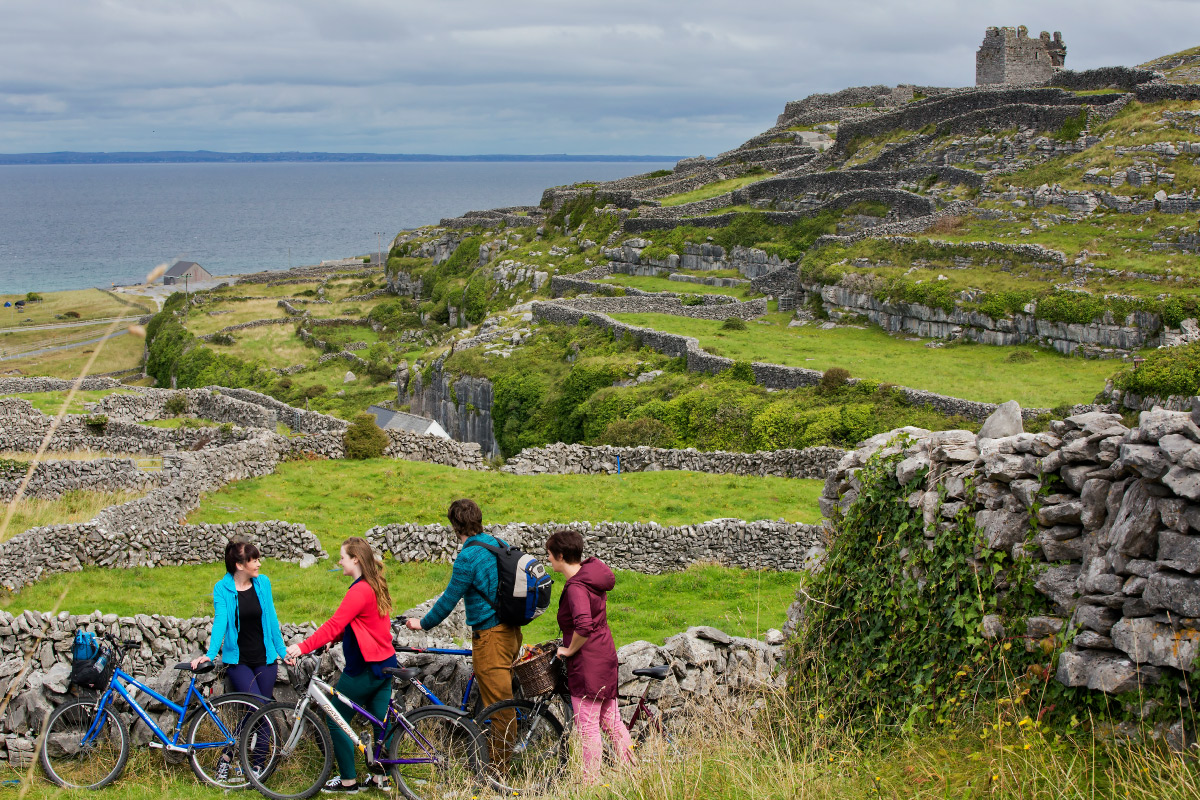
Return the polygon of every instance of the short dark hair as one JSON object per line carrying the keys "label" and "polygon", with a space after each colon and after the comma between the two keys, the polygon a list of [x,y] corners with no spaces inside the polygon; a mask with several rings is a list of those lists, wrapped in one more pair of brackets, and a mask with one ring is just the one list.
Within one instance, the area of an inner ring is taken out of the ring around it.
{"label": "short dark hair", "polygon": [[455,501],[450,505],[447,514],[448,519],[452,527],[458,535],[470,536],[483,532],[482,513],[478,505],[470,499],[463,498]]}
{"label": "short dark hair", "polygon": [[584,545],[584,539],[581,533],[566,529],[559,529],[550,535],[546,542],[546,549],[560,559],[570,564],[577,564],[581,562]]}
{"label": "short dark hair", "polygon": [[242,540],[231,540],[226,544],[224,558],[226,567],[229,574],[234,576],[238,564],[244,564],[251,560],[262,558],[260,551],[252,542]]}

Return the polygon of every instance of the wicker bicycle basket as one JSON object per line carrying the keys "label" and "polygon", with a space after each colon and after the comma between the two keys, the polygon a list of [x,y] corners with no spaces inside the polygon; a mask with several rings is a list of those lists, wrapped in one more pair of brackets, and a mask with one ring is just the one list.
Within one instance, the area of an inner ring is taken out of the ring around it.
{"label": "wicker bicycle basket", "polygon": [[539,646],[540,652],[532,658],[516,662],[512,666],[512,670],[520,685],[522,692],[527,699],[553,692],[558,686],[561,667],[555,660],[556,644],[551,642],[549,646]]}

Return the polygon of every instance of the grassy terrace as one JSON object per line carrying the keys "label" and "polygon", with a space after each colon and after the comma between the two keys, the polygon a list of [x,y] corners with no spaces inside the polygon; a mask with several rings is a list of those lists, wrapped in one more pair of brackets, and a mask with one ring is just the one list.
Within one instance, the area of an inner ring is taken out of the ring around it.
{"label": "grassy terrace", "polygon": [[774,173],[763,171],[711,183],[694,190],[680,193],[661,198],[660,202],[662,206],[675,206],[712,198],[736,190],[774,175]]}
{"label": "grassy terrace", "polygon": [[[815,326],[787,328],[788,314],[769,314],[764,321],[751,321],[745,331],[724,331],[720,322],[657,314],[612,314],[616,319],[661,331],[697,337],[706,350],[736,360],[756,361],[823,370],[836,366],[845,368],[855,377],[917,388],[977,401],[1002,402],[1015,398],[1022,406],[1051,408],[1062,404],[1090,402],[1114,370],[1114,362],[1069,358],[1031,346],[1004,347],[964,344],[932,349],[924,347],[926,341],[894,337],[879,329],[838,328],[824,331]],[[1028,353],[1033,360],[1016,362],[1008,359],[1016,352]]]}
{"label": "grassy terrace", "polygon": [[[3,395],[28,400],[34,409],[49,415],[57,414],[61,410],[62,404],[68,394],[67,390],[50,392],[23,393]],[[81,390],[75,393],[71,403],[68,407],[67,413],[80,414],[85,412],[84,404],[98,402],[110,394],[133,394],[129,390]]]}
{"label": "grassy terrace", "polygon": [[644,291],[725,295],[743,299],[748,299],[757,295],[748,286],[740,287],[722,287],[677,281],[672,281],[664,277],[636,276],[620,274],[601,279],[599,282],[639,289]]}

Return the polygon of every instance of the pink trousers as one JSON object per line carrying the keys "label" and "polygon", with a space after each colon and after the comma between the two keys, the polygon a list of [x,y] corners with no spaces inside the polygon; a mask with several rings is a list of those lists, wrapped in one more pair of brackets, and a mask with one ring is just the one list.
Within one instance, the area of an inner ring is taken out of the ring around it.
{"label": "pink trousers", "polygon": [[628,730],[621,720],[616,699],[598,701],[572,696],[571,700],[575,716],[575,725],[581,735],[584,777],[589,783],[599,779],[603,751],[600,729],[604,728],[622,763],[633,763],[632,743]]}

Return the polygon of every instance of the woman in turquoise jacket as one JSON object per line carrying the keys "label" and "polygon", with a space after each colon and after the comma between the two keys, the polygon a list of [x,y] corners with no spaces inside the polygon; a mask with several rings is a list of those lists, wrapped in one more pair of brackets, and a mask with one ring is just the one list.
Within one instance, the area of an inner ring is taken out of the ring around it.
{"label": "woman in turquoise jacket", "polygon": [[225,548],[225,562],[228,574],[218,581],[213,589],[214,615],[212,634],[207,654],[192,660],[192,668],[219,655],[228,667],[227,676],[235,692],[249,692],[272,700],[278,669],[276,662],[285,656],[286,650],[273,601],[270,580],[260,573],[260,552],[254,544],[243,541],[230,541]]}

